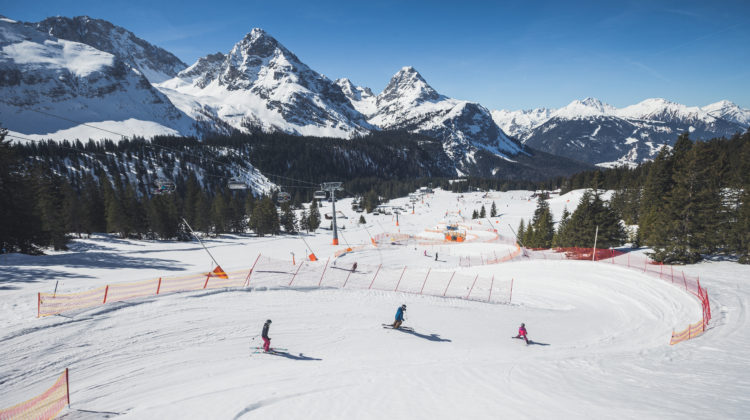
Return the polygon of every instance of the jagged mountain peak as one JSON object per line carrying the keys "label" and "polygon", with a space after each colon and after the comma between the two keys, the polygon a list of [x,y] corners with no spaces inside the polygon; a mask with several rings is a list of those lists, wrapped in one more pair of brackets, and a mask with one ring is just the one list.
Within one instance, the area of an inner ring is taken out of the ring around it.
{"label": "jagged mountain peak", "polygon": [[295,134],[315,136],[350,137],[366,133],[372,128],[363,115],[350,102],[340,86],[310,68],[274,38],[260,28],[254,28],[232,47],[227,55],[219,53],[204,57],[177,77],[158,85],[182,110],[191,115],[207,111],[239,130],[260,130],[268,132],[279,131]]}
{"label": "jagged mountain peak", "polygon": [[246,36],[236,44],[229,55],[242,54],[246,56],[254,56],[260,58],[268,58],[280,52],[291,57],[295,60],[298,58],[264,30],[260,28],[253,28]]}
{"label": "jagged mountain peak", "polygon": [[417,103],[425,101],[438,101],[446,98],[432,88],[415,68],[410,66],[405,66],[398,71],[390,80],[386,87],[378,97],[378,105],[396,100],[404,101],[408,103]]}
{"label": "jagged mountain peak", "polygon": [[575,100],[566,106],[555,111],[552,115],[552,117],[566,118],[566,119],[575,118],[582,118],[609,115],[613,113],[616,109],[612,106],[592,97],[588,97],[582,100]]}
{"label": "jagged mountain peak", "polygon": [[84,15],[70,18],[61,16],[50,17],[36,23],[25,24],[56,38],[82,43],[116,56],[128,65],[142,74],[152,83],[157,83],[173,77],[188,66],[175,56],[167,51],[151,44],[129,31],[106,20],[92,18]]}

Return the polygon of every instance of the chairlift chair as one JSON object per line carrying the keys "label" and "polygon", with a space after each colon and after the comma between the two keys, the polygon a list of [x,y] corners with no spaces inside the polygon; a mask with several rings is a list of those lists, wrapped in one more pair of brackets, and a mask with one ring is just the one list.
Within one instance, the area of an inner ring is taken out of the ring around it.
{"label": "chairlift chair", "polygon": [[234,190],[243,190],[248,188],[247,184],[239,177],[234,177],[229,180],[228,184],[228,188]]}
{"label": "chairlift chair", "polygon": [[285,203],[291,201],[291,196],[289,193],[285,192],[281,191],[283,192],[279,192],[277,196],[277,202],[280,204]]}
{"label": "chairlift chair", "polygon": [[314,198],[317,200],[325,199],[327,198],[327,194],[326,191],[320,190],[314,192]]}
{"label": "chairlift chair", "polygon": [[174,192],[176,188],[174,182],[171,181],[165,178],[159,178],[154,181],[155,188],[154,193],[159,194],[164,194]]}

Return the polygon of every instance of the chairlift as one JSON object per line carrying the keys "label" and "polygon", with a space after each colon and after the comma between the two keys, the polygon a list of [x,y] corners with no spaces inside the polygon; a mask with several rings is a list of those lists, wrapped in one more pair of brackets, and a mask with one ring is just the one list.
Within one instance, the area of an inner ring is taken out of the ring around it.
{"label": "chairlift", "polygon": [[248,188],[247,184],[239,177],[234,177],[229,180],[228,184],[228,188],[232,190],[243,190]]}
{"label": "chairlift", "polygon": [[326,191],[320,190],[314,192],[314,198],[317,200],[325,199],[327,198],[327,194]]}
{"label": "chairlift", "polygon": [[163,194],[170,193],[174,192],[176,188],[175,183],[165,178],[159,178],[154,181],[155,188],[154,193],[159,194]]}
{"label": "chairlift", "polygon": [[286,203],[290,201],[291,201],[291,196],[289,193],[285,192],[279,192],[277,196],[277,202],[280,204]]}

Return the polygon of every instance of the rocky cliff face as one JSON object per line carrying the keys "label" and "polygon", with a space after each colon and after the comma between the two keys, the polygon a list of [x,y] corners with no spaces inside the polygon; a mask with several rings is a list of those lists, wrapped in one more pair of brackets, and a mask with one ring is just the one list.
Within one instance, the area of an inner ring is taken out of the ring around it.
{"label": "rocky cliff face", "polygon": [[[3,18],[0,22],[0,113],[3,125],[13,132],[52,138],[119,138],[120,129],[129,135],[178,134],[197,134],[197,128],[192,120],[172,105],[168,99],[151,85],[147,79],[116,56],[80,43],[56,38],[14,21]],[[95,132],[83,123],[96,123],[112,132]]]}
{"label": "rocky cliff face", "polygon": [[369,132],[373,128],[348,100],[340,86],[311,69],[275,39],[262,30],[255,28],[225,55],[220,53],[205,57],[172,79],[157,86],[188,114],[194,114],[196,103],[202,108],[209,108],[219,117],[238,129],[245,130],[279,131],[303,135],[339,137],[346,138]]}
{"label": "rocky cliff face", "polygon": [[48,18],[40,22],[26,24],[38,30],[56,38],[86,44],[98,50],[110,53],[141,73],[152,83],[158,83],[173,77],[188,66],[175,56],[162,48],[157,47],[136,36],[131,32],[104,20],[94,19],[87,16],[80,16],[72,18],[56,16]]}

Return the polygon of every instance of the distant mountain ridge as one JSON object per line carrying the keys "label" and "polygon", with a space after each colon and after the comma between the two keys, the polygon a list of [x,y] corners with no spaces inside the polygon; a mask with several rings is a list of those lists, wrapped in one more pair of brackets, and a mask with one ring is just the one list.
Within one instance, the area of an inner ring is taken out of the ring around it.
{"label": "distant mountain ridge", "polygon": [[[598,165],[633,164],[652,158],[661,146],[672,144],[680,132],[689,131],[694,139],[731,135],[750,126],[750,112],[724,100],[701,108],[688,107],[661,99],[650,99],[620,110],[593,98],[574,101],[560,109],[541,108],[528,111],[491,111],[477,103],[450,98],[437,92],[413,67],[402,67],[379,95],[344,78],[333,81],[307,66],[297,56],[260,28],[253,29],[228,51],[205,55],[189,67],[172,54],[107,21],[81,16],[72,18],[52,17],[36,23],[22,23],[2,18],[0,65],[3,70],[0,82],[0,122],[15,132],[37,138],[111,138],[113,132],[141,136],[165,134],[204,137],[208,132],[227,136],[234,133],[277,132],[314,137],[356,138],[377,131],[407,131],[440,141],[457,174],[490,176],[522,161],[533,166],[539,157],[535,150]],[[69,117],[67,122],[28,113],[32,105],[36,110]],[[110,131],[96,131],[90,124]]]}
{"label": "distant mountain ridge", "polygon": [[662,146],[671,146],[681,132],[689,132],[692,139],[706,140],[715,137],[729,137],[750,127],[750,111],[728,101],[722,101],[702,107],[690,107],[658,98],[647,99],[637,104],[618,109],[595,98],[574,101],[560,109],[539,109],[524,111],[493,111],[493,117],[498,125],[525,144],[547,152],[604,166],[633,165],[653,158]]}

